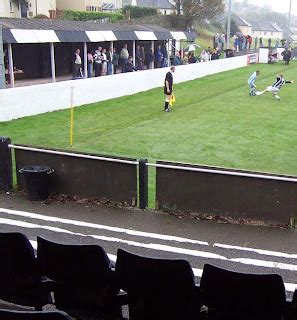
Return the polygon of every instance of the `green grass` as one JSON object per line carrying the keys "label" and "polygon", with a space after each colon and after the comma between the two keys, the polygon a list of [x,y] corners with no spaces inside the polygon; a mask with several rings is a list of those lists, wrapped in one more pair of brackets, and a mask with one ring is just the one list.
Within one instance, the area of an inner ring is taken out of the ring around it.
{"label": "green grass", "polygon": [[[258,89],[261,90],[272,84],[277,73],[283,72],[287,79],[295,79],[297,63],[292,63],[289,68],[282,65],[255,65],[175,85],[176,102],[171,113],[163,112],[164,95],[160,88],[130,96],[75,108],[74,150],[140,158],[147,158],[151,161],[166,160],[284,174],[297,175],[297,137],[296,133],[297,123],[297,91],[296,84],[286,84],[280,92],[281,101],[274,100],[271,94],[255,97],[249,97],[246,81],[250,74],[257,69],[261,70],[261,75],[257,81]],[[55,148],[69,149],[69,124],[70,114],[69,109],[16,120],[0,124],[0,135],[10,137],[13,143]],[[154,173],[150,173],[150,204],[153,205],[154,193]],[[176,73],[180,72],[178,67]]]}

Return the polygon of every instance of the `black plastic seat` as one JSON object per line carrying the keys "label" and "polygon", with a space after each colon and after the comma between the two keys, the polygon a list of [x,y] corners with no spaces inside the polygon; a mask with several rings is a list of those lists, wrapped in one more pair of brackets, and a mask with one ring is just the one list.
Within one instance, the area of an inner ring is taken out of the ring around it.
{"label": "black plastic seat", "polygon": [[106,319],[117,319],[121,317],[121,307],[119,304],[118,295],[119,291],[115,279],[115,274],[112,269],[112,265],[106,253],[103,248],[97,245],[70,245],[55,243],[37,236],[38,250],[37,248],[37,255],[40,267],[43,275],[52,281],[50,290],[54,292],[55,304],[58,309],[63,310],[75,317],[84,317],[89,316]]}
{"label": "black plastic seat", "polygon": [[208,310],[208,319],[233,320],[249,320],[247,319],[260,320],[266,319],[273,320],[280,320],[284,318],[286,307],[286,297],[284,284],[281,276],[274,274],[247,274],[234,272],[206,264],[204,267],[200,284],[201,304],[207,306]]}
{"label": "black plastic seat", "polygon": [[41,276],[31,243],[25,235],[21,233],[0,233],[0,299],[13,303],[26,306],[32,306],[41,311],[43,305],[47,304],[49,301],[47,292],[43,288],[41,281]]}
{"label": "black plastic seat", "polygon": [[71,319],[66,313],[59,311],[20,311],[8,310],[0,309],[0,320],[71,320]]}
{"label": "black plastic seat", "polygon": [[195,285],[193,272],[189,263],[184,260],[175,260],[151,258],[136,255],[123,250],[119,249],[117,255],[116,272],[121,289],[125,290],[128,294],[129,319],[134,320],[162,320],[199,319],[199,290]]}

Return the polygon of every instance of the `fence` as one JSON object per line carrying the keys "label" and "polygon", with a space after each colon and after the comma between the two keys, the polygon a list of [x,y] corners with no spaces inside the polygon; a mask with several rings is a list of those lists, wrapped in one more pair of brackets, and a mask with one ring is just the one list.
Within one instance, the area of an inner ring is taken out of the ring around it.
{"label": "fence", "polygon": [[[71,103],[71,92],[73,86],[73,105],[77,106],[115,98],[133,94],[159,87],[163,85],[166,69],[157,69],[138,72],[112,75],[105,77],[92,78],[37,85],[17,88],[0,90],[0,122],[7,121],[27,116],[30,116],[69,108]],[[247,66],[249,58],[249,55],[232,58],[223,59],[201,63],[179,66],[175,69],[174,82],[178,83],[192,80],[217,73]]]}
{"label": "fence", "polygon": [[[284,224],[288,224],[297,212],[297,177],[245,171],[222,168],[159,161],[155,163],[149,163],[144,159],[139,160],[128,158],[111,157],[92,154],[86,154],[57,150],[43,149],[11,144],[9,139],[0,138],[0,189],[8,190],[12,188],[12,168],[11,149],[15,150],[16,172],[23,166],[32,165],[46,165],[55,169],[55,173],[51,178],[51,192],[63,193],[74,196],[87,197],[99,199],[103,197],[115,202],[125,202],[132,206],[137,205],[137,200],[139,196],[139,207],[144,210],[148,205],[148,167],[156,167],[156,209],[171,209],[239,218],[253,219]],[[18,186],[23,187],[22,177],[17,173]]]}

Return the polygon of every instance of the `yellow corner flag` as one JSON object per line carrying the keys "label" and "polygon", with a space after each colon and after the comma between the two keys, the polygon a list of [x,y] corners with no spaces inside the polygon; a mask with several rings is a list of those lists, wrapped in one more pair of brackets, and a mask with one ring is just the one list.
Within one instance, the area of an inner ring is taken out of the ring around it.
{"label": "yellow corner flag", "polygon": [[169,105],[172,107],[175,102],[176,101],[175,96],[176,95],[172,94],[169,101]]}

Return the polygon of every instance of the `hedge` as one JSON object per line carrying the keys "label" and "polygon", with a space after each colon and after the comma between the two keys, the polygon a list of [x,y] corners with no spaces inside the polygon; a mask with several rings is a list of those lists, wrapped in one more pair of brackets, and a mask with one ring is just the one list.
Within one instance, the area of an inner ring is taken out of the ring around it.
{"label": "hedge", "polygon": [[122,10],[122,11],[126,16],[127,12],[130,12],[130,17],[131,19],[143,17],[148,16],[153,16],[158,14],[158,12],[156,8],[143,7],[133,6],[132,6],[128,5],[130,6],[125,6]]}
{"label": "hedge", "polygon": [[83,21],[98,20],[102,19],[109,18],[110,22],[116,22],[122,20],[123,20],[124,17],[122,13],[118,13],[100,12],[95,12],[79,11],[65,10],[61,16],[61,19],[68,20]]}

